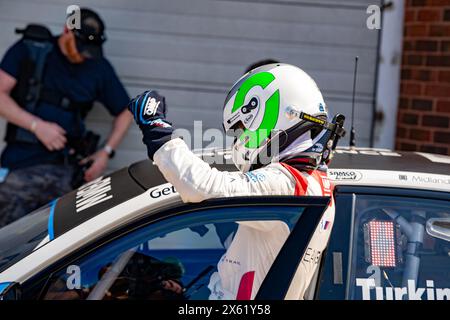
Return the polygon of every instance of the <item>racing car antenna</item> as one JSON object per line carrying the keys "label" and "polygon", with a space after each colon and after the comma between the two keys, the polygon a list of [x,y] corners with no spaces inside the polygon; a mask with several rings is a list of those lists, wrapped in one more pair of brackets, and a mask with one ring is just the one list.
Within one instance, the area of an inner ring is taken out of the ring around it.
{"label": "racing car antenna", "polygon": [[355,137],[354,118],[355,96],[356,94],[356,85],[357,75],[358,63],[359,57],[357,56],[356,55],[355,60],[354,74],[353,83],[352,102],[351,122],[351,128],[349,145],[351,149],[354,149],[356,144],[355,141]]}

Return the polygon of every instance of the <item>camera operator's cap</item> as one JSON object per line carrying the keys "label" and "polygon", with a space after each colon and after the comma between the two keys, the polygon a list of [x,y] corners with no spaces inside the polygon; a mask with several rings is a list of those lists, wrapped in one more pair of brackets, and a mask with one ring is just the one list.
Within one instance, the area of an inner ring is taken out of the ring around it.
{"label": "camera operator's cap", "polygon": [[102,44],[107,40],[104,34],[105,27],[103,22],[99,15],[90,9],[85,8],[81,8],[80,11],[81,15],[80,20],[80,29],[73,29],[76,39],[76,45],[79,52],[85,57],[90,58],[97,59],[103,56]]}

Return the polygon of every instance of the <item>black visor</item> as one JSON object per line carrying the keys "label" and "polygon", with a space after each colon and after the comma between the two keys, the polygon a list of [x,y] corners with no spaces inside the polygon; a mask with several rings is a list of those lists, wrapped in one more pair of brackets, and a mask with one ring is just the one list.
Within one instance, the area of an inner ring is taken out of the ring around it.
{"label": "black visor", "polygon": [[76,46],[79,53],[87,58],[93,59],[97,59],[102,57],[103,56],[103,52],[101,44],[99,44],[92,42],[84,41],[78,37],[76,37]]}
{"label": "black visor", "polygon": [[78,50],[80,54],[88,58],[97,59],[103,56],[102,44],[107,40],[104,34],[104,24],[100,17],[95,12],[91,10],[86,8],[81,8],[81,28],[73,30],[76,40],[76,45]]}

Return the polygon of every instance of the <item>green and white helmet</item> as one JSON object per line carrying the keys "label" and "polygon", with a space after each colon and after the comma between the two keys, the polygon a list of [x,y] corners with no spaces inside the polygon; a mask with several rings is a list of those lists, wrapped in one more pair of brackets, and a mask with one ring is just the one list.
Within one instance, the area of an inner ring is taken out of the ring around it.
{"label": "green and white helmet", "polygon": [[[322,95],[314,80],[306,73],[298,67],[287,64],[276,63],[259,67],[248,72],[234,84],[225,101],[223,116],[223,125],[226,133],[236,136],[232,147],[233,161],[240,171],[245,172],[263,165],[260,160],[262,152],[266,152],[265,156],[271,158],[275,157],[301,136],[305,136],[310,143],[304,145],[304,150],[295,150],[299,152],[312,149],[325,130],[312,122],[301,119],[300,114],[305,114],[326,120],[328,119],[327,108]],[[269,146],[274,144],[275,140],[278,144],[277,154],[269,153]]]}

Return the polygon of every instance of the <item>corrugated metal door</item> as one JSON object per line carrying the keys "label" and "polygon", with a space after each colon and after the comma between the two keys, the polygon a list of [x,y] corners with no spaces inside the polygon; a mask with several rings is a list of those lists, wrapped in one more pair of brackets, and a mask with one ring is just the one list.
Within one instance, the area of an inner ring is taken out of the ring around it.
{"label": "corrugated metal door", "polygon": [[[97,10],[106,22],[108,40],[105,45],[105,52],[132,96],[148,88],[157,89],[166,96],[169,107],[169,116],[176,126],[191,129],[195,120],[203,120],[203,128],[221,128],[221,117],[222,103],[228,88],[242,73],[246,66],[261,58],[273,58],[302,67],[316,79],[332,112],[342,112],[350,118],[351,95],[354,55],[360,56],[359,80],[357,88],[357,101],[356,126],[358,134],[358,145],[365,146],[369,145],[377,58],[378,32],[366,28],[367,8],[374,0],[316,1],[286,0],[163,0],[92,0],[77,2],[81,6],[87,6]],[[40,0],[0,0],[0,55],[18,38],[14,33],[14,27],[22,27],[29,22],[45,23],[56,34],[62,30],[66,7],[74,1]],[[146,157],[145,149],[141,142],[141,136],[134,125],[111,164],[111,169],[117,168]],[[109,132],[111,119],[103,107],[96,107],[89,117],[89,126],[105,135]]]}

